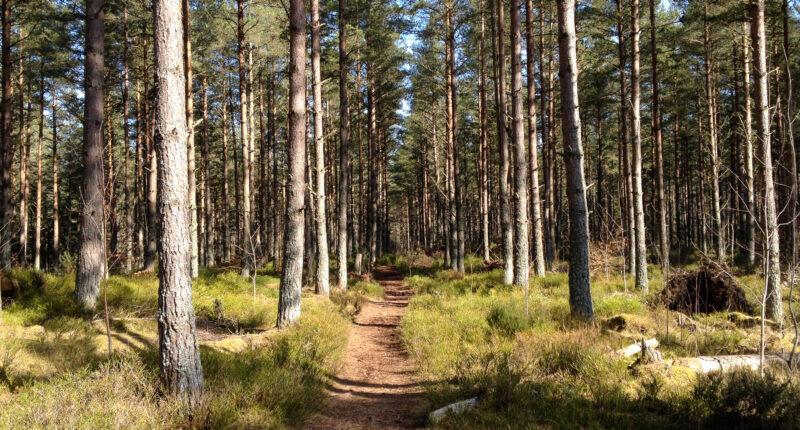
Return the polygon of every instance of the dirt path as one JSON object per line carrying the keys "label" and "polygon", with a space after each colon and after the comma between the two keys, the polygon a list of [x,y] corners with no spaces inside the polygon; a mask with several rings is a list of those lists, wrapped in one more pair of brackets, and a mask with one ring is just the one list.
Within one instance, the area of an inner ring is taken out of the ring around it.
{"label": "dirt path", "polygon": [[412,293],[404,284],[402,274],[393,267],[380,265],[374,272],[375,279],[386,291],[386,299],[366,303],[351,326],[349,340],[339,374],[333,378],[324,410],[307,422],[306,429],[404,429],[424,427],[426,413],[422,389],[415,379],[413,364],[403,347],[398,328]]}

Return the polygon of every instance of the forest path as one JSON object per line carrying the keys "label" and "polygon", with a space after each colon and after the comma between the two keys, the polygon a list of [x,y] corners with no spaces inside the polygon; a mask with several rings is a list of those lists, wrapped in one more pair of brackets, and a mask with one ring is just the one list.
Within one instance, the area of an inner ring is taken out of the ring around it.
{"label": "forest path", "polygon": [[379,266],[373,272],[375,280],[382,286],[386,294],[386,299],[367,302],[355,318],[350,330],[349,339],[339,374],[332,378],[325,406],[322,411],[307,421],[306,429],[400,429],[419,428],[424,426],[426,407],[421,386],[416,382],[414,365],[403,346],[398,327],[413,293],[404,283],[402,274],[393,266]]}

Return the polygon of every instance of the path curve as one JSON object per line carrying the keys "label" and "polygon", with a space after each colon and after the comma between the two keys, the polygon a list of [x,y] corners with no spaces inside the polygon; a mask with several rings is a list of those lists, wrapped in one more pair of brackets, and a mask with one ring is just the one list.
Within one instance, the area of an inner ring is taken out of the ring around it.
{"label": "path curve", "polygon": [[402,274],[393,266],[378,266],[372,274],[387,294],[384,300],[371,300],[364,305],[351,327],[340,373],[332,379],[328,392],[328,398],[322,411],[307,421],[306,429],[399,429],[422,428],[425,423],[425,405],[422,388],[416,380],[414,366],[403,346],[398,327],[413,292],[404,285]]}

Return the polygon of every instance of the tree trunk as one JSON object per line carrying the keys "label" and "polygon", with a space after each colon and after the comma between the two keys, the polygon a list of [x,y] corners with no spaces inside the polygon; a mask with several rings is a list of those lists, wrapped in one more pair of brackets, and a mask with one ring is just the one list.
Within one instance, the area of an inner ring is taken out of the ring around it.
{"label": "tree trunk", "polygon": [[12,129],[12,92],[11,73],[12,69],[11,60],[11,42],[10,19],[11,0],[3,0],[2,7],[2,99],[0,103],[0,123],[2,123],[2,130],[0,130],[0,268],[6,268],[11,266],[11,233],[12,187],[11,173],[13,160],[13,150],[11,137]]}
{"label": "tree trunk", "polygon": [[507,141],[505,75],[504,7],[502,1],[496,1],[497,7],[497,58],[495,62],[497,77],[497,118],[498,140],[500,159],[500,194],[501,204],[500,208],[503,240],[504,264],[503,281],[504,285],[511,285],[514,280],[513,232],[512,228],[509,184],[508,184],[510,164],[509,157],[509,146]]}
{"label": "tree trunk", "polygon": [[118,230],[119,224],[117,214],[117,199],[115,187],[116,179],[114,169],[114,138],[113,115],[110,103],[110,99],[106,97],[105,104],[106,102],[105,111],[108,117],[104,122],[107,134],[106,136],[107,140],[106,151],[107,155],[106,178],[104,185],[106,208],[106,231],[105,235],[107,245],[106,254],[116,255],[118,244]]}
{"label": "tree trunk", "polygon": [[154,19],[156,74],[158,85],[154,142],[158,158],[158,207],[160,216],[159,255],[159,313],[158,318],[160,361],[161,373],[168,392],[179,397],[190,406],[198,406],[203,393],[203,378],[195,327],[195,318],[192,305],[191,259],[192,253],[189,222],[191,218],[188,194],[188,165],[186,145],[187,134],[185,102],[185,78],[181,56],[183,48],[179,35],[181,31],[181,0],[155,0]]}
{"label": "tree trunk", "polygon": [[277,327],[282,328],[294,325],[300,315],[300,302],[301,298],[304,244],[304,205],[306,130],[306,62],[305,58],[306,34],[306,12],[303,0],[290,0],[290,62],[289,67],[290,75],[289,108],[288,175],[286,222],[284,237],[284,250],[279,297]]}
{"label": "tree trunk", "polygon": [[142,116],[140,83],[142,79],[138,79],[136,89],[136,161],[135,165],[136,173],[136,188],[137,192],[135,197],[136,215],[136,256],[142,263],[144,259],[145,224],[146,224],[143,204],[144,200],[140,194],[145,187],[144,162],[146,148],[144,148]]}
{"label": "tree trunk", "polygon": [[[555,247],[553,225],[553,208],[554,198],[553,194],[552,163],[550,147],[553,143],[550,137],[552,126],[552,111],[546,109],[547,104],[543,88],[540,103],[542,114],[542,128],[541,132],[542,140],[545,195],[545,205],[543,217],[543,223],[545,246],[545,268],[551,268],[555,257]],[[540,0],[539,5],[539,79],[544,89],[545,85],[545,56],[544,43],[545,39],[544,18],[545,11],[544,6],[544,0]],[[548,74],[547,88],[552,91],[552,76]]]}
{"label": "tree trunk", "polygon": [[543,237],[539,181],[538,144],[536,113],[536,102],[535,97],[536,93],[534,77],[535,73],[534,31],[533,0],[526,0],[526,30],[528,91],[527,95],[528,119],[528,142],[530,162],[531,204],[530,213],[532,217],[533,235],[532,239],[534,270],[535,274],[540,277],[545,275],[544,246]]}
{"label": "tree trunk", "polygon": [[487,92],[486,87],[487,83],[486,68],[485,34],[484,4],[482,0],[481,7],[479,52],[480,58],[480,66],[479,99],[480,107],[479,111],[480,125],[480,136],[479,151],[480,155],[479,164],[479,175],[478,179],[480,194],[480,214],[482,254],[484,262],[490,262],[489,206],[488,201],[489,188],[488,179],[488,138],[487,115]]}
{"label": "tree trunk", "polygon": [[[156,156],[152,139],[152,129],[150,111],[150,98],[148,69],[147,46],[147,37],[143,38],[143,46],[144,54],[143,58],[144,68],[144,101],[145,143],[147,154],[146,160],[147,164],[147,205],[146,209],[147,229],[147,242],[144,254],[144,260],[143,269],[149,271],[154,271],[156,262],[157,252],[158,225],[157,218],[157,165]],[[143,34],[146,29],[142,28]]]}
{"label": "tree trunk", "polygon": [[744,116],[745,160],[745,198],[746,212],[745,235],[745,259],[748,270],[754,269],[756,253],[755,234],[756,211],[755,204],[755,184],[754,155],[752,125],[752,111],[750,74],[751,56],[751,51],[749,42],[747,24],[743,22],[742,26],[743,66]]}
{"label": "tree trunk", "polygon": [[[221,79],[222,93],[221,110],[222,108],[221,128],[222,142],[223,146],[222,151],[222,189],[221,216],[223,217],[222,228],[222,237],[223,263],[229,262],[231,257],[230,248],[230,228],[229,197],[228,164],[228,142],[227,138],[228,134],[227,121],[227,79]],[[227,67],[224,67],[224,71],[227,72]]]}
{"label": "tree trunk", "polygon": [[448,2],[445,7],[446,35],[446,84],[447,98],[448,140],[449,186],[450,247],[451,251],[451,268],[460,273],[464,272],[464,262],[463,253],[464,245],[463,220],[461,197],[461,179],[458,140],[457,100],[455,69],[455,25],[454,6],[452,2]]}
{"label": "tree trunk", "polygon": [[216,261],[215,247],[214,242],[215,230],[213,220],[215,218],[211,196],[211,178],[209,169],[210,159],[210,154],[208,130],[208,124],[209,120],[208,113],[208,85],[207,78],[205,75],[202,80],[203,102],[202,162],[204,185],[205,212],[204,212],[206,229],[203,239],[205,254],[205,265],[214,265]]}
{"label": "tree trunk", "polygon": [[660,83],[658,65],[658,53],[656,35],[655,0],[650,0],[649,8],[650,16],[650,21],[652,68],[652,116],[654,149],[656,158],[656,183],[658,195],[659,215],[659,240],[662,272],[666,273],[670,266],[669,235],[667,205],[667,200],[665,194],[663,162],[664,158],[663,152],[662,129],[662,116],[660,108]]}
{"label": "tree trunk", "polygon": [[581,137],[581,127],[578,103],[578,71],[575,26],[575,0],[558,0],[558,27],[561,99],[562,113],[562,131],[564,142],[564,157],[565,161],[569,210],[569,238],[570,242],[569,283],[569,300],[572,313],[585,318],[593,318],[594,314],[590,285],[588,230],[587,208],[583,172],[583,159]]}
{"label": "tree trunk", "polygon": [[530,264],[529,259],[528,217],[528,168],[523,117],[523,113],[521,41],[521,24],[520,1],[512,1],[511,8],[511,39],[512,59],[511,63],[512,85],[512,121],[514,157],[515,162],[514,189],[515,205],[514,284],[528,289],[529,281]]}
{"label": "tree trunk", "polygon": [[777,218],[773,178],[772,155],[772,149],[770,139],[770,124],[768,74],[766,54],[765,11],[765,0],[755,0],[749,4],[752,43],[754,55],[754,62],[756,102],[756,137],[759,142],[764,166],[763,171],[764,192],[765,240],[765,255],[766,317],[776,321],[781,321],[783,315],[780,285],[780,262]]}
{"label": "tree trunk", "polygon": [[374,77],[374,69],[370,63],[368,73],[368,106],[369,124],[368,128],[369,176],[369,202],[368,219],[370,258],[370,266],[374,265],[377,259],[378,211],[378,182],[376,166],[377,148],[376,113],[375,88]]}
{"label": "tree trunk", "polygon": [[244,0],[237,0],[237,42],[239,83],[241,144],[243,157],[242,172],[242,206],[243,214],[242,231],[240,244],[243,253],[241,274],[246,277],[250,277],[250,272],[254,267],[253,242],[252,238],[250,184],[252,153],[250,147],[249,129],[248,125],[249,121],[245,57],[244,34]]}
{"label": "tree trunk", "polygon": [[195,146],[194,121],[192,66],[191,27],[191,21],[189,0],[182,0],[183,39],[183,55],[185,78],[185,114],[188,134],[187,138],[188,170],[188,196],[190,215],[191,266],[191,273],[192,279],[198,278],[199,272],[199,252],[198,229],[196,173]]}
{"label": "tree trunk", "polygon": [[[347,220],[347,211],[349,203],[349,183],[348,176],[350,163],[349,158],[350,123],[349,98],[347,82],[348,74],[347,35],[346,1],[340,0],[338,5],[339,9],[339,44],[340,112],[340,171],[338,205],[338,256],[338,286],[343,289],[347,289]],[[374,251],[370,257],[374,260]]]}
{"label": "tree trunk", "polygon": [[647,257],[646,238],[644,211],[642,177],[641,123],[640,100],[640,53],[639,48],[640,36],[639,13],[639,0],[632,0],[632,37],[633,55],[631,79],[634,139],[633,144],[633,171],[634,193],[635,221],[636,263],[636,288],[646,292],[648,288]]}
{"label": "tree trunk", "polygon": [[29,219],[28,200],[29,202],[28,163],[30,136],[30,94],[28,94],[28,117],[26,122],[25,117],[25,103],[23,49],[21,41],[24,37],[21,25],[18,30],[20,40],[18,49],[19,59],[19,75],[18,86],[20,95],[19,112],[19,118],[20,120],[18,138],[19,142],[19,214],[20,227],[19,234],[19,263],[22,265],[27,265]]}
{"label": "tree trunk", "polygon": [[633,275],[636,271],[636,249],[633,181],[630,157],[630,138],[628,130],[628,114],[627,83],[625,75],[626,66],[625,43],[625,35],[622,17],[622,0],[617,0],[617,25],[618,47],[620,66],[620,132],[622,159],[624,179],[624,207],[623,217],[627,233],[628,257],[628,269]]}
{"label": "tree trunk", "polygon": [[123,113],[122,117],[123,129],[123,137],[125,156],[125,176],[124,180],[125,194],[125,241],[125,268],[126,272],[131,272],[133,268],[134,253],[133,252],[134,247],[133,242],[135,226],[134,221],[135,210],[133,202],[130,180],[130,154],[129,141],[130,137],[128,120],[129,110],[129,69],[128,65],[129,47],[128,20],[128,13],[126,5],[123,12],[123,53],[122,57],[123,67],[122,96],[122,105]]}
{"label": "tree trunk", "polygon": [[57,88],[53,84],[51,97],[52,99],[52,152],[51,156],[52,160],[52,176],[53,210],[52,214],[53,220],[53,226],[52,247],[54,263],[58,263],[60,259],[60,228],[59,205],[59,191],[58,164],[57,114],[56,116],[57,108]]}
{"label": "tree trunk", "polygon": [[44,86],[44,75],[43,66],[44,60],[42,60],[42,65],[40,71],[40,100],[39,115],[40,119],[39,126],[37,152],[37,172],[36,195],[35,228],[34,257],[34,270],[41,270],[41,241],[42,219],[42,167],[44,131],[44,106],[45,102],[44,95],[45,91]]}
{"label": "tree trunk", "polygon": [[269,189],[268,178],[268,143],[267,134],[265,130],[263,92],[263,68],[260,68],[258,75],[259,120],[259,194],[259,207],[258,214],[260,246],[259,251],[262,256],[266,255],[267,232],[268,196]]}
{"label": "tree trunk", "polygon": [[[271,78],[270,91],[270,96],[268,100],[268,125],[270,145],[270,163],[271,167],[272,185],[269,190],[270,196],[269,210],[270,208],[269,227],[268,254],[272,259],[277,258],[277,245],[278,213],[277,209],[278,199],[278,182],[277,178],[278,152],[276,125],[277,108],[276,103],[277,94],[275,81]],[[274,78],[274,62],[270,68],[270,76]]]}
{"label": "tree trunk", "polygon": [[316,279],[316,293],[325,296],[329,296],[329,262],[326,217],[325,160],[323,126],[321,68],[320,23],[319,0],[311,0],[311,7],[312,23],[311,27],[312,43],[312,62],[314,113],[315,166],[316,184],[316,229],[318,253],[318,261]]}
{"label": "tree trunk", "polygon": [[86,310],[94,310],[101,280],[104,272],[104,225],[105,221],[104,204],[103,128],[104,112],[103,104],[104,82],[104,38],[103,23],[104,19],[103,0],[88,0],[86,4],[85,69],[84,153],[85,157],[81,193],[80,245],[75,285],[75,298]]}
{"label": "tree trunk", "polygon": [[712,169],[712,201],[716,251],[718,261],[725,261],[725,254],[724,235],[722,223],[720,204],[719,163],[717,136],[718,138],[715,102],[716,97],[712,81],[713,69],[713,65],[711,57],[710,36],[710,26],[707,17],[707,3],[704,3],[703,9],[704,27],[705,69],[705,75],[706,91],[709,120],[709,129],[708,129]]}

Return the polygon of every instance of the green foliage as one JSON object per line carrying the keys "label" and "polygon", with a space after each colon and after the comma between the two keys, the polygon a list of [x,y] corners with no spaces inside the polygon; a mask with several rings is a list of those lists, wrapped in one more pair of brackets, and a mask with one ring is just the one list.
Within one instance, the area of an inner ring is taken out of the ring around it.
{"label": "green foliage", "polygon": [[508,303],[504,304],[497,304],[491,308],[487,317],[487,321],[490,328],[499,332],[507,336],[513,336],[516,332],[521,331],[527,328],[529,324],[524,312],[520,313],[518,307]]}
{"label": "green foliage", "polygon": [[791,429],[800,427],[800,378],[795,374],[789,374],[776,370],[767,370],[763,377],[757,372],[744,369],[724,373],[715,372],[704,376],[699,379],[692,396],[695,416],[704,428],[734,428],[741,429],[756,428]]}
{"label": "green foliage", "polygon": [[595,312],[598,317],[612,316],[622,313],[626,313],[641,314],[646,312],[647,310],[641,299],[635,296],[615,295],[604,297],[602,297],[595,300]]}
{"label": "green foliage", "polygon": [[[431,406],[437,407],[478,395],[481,403],[477,409],[447,418],[437,426],[448,429],[491,428],[716,428],[727,421],[717,418],[715,402],[729,404],[736,416],[730,420],[738,428],[772,428],[776,424],[800,422],[787,412],[796,401],[795,385],[764,382],[749,395],[769,399],[758,405],[737,400],[732,392],[734,383],[740,388],[738,396],[744,396],[748,382],[734,379],[724,391],[715,379],[697,382],[693,372],[675,367],[666,372],[661,368],[628,370],[633,359],[620,358],[609,353],[641,336],[658,337],[664,344],[660,349],[668,356],[737,353],[754,346],[750,339],[757,339],[756,326],[746,332],[736,328],[725,313],[694,317],[701,330],[671,327],[669,342],[664,337],[665,310],[648,304],[646,294],[630,289],[626,294],[621,274],[592,283],[598,318],[618,317],[624,322],[618,330],[606,330],[602,324],[576,321],[569,316],[567,275],[556,273],[535,280],[530,287],[529,313],[526,317],[524,292],[519,289],[501,286],[499,271],[458,276],[446,269],[429,276],[413,275],[407,281],[417,291],[401,324],[404,341],[420,372]],[[766,415],[763,421],[753,418],[756,410]]]}

